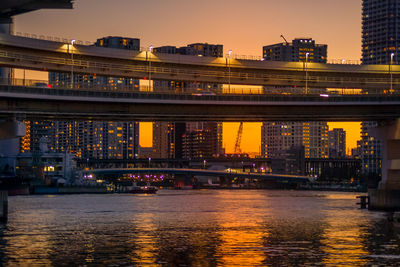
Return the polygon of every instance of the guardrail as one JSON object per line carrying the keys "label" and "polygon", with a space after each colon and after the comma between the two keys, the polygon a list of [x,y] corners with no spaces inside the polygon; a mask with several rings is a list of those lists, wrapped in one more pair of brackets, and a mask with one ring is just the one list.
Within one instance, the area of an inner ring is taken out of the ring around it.
{"label": "guardrail", "polygon": [[125,73],[133,72],[140,73],[145,76],[150,73],[153,74],[166,74],[172,77],[179,75],[184,75],[194,77],[208,77],[215,78],[222,84],[227,84],[228,80],[237,79],[244,80],[251,79],[257,81],[263,81],[272,80],[279,83],[283,82],[289,84],[303,83],[307,81],[310,87],[317,87],[319,83],[329,84],[329,86],[324,86],[334,88],[351,87],[353,88],[358,86],[371,84],[380,85],[387,85],[388,89],[391,81],[393,86],[399,86],[400,80],[392,77],[392,81],[388,78],[363,77],[351,76],[338,77],[314,75],[311,69],[307,71],[307,77],[304,71],[296,75],[286,75],[267,73],[254,73],[245,72],[241,69],[230,68],[230,70],[222,67],[218,70],[198,70],[186,68],[182,68],[160,67],[147,65],[142,63],[137,65],[108,63],[75,59],[52,57],[18,53],[0,50],[0,58],[14,62],[27,61],[35,64],[40,63],[49,63],[70,68],[73,66],[77,71],[80,69],[97,69],[119,71]]}
{"label": "guardrail", "polygon": [[[74,38],[57,37],[53,36],[39,34],[35,34],[22,32],[17,32],[13,35],[29,38],[35,39],[51,41],[64,43],[66,44],[70,44],[72,40],[75,40]],[[265,59],[261,56],[250,55],[234,54],[226,54],[225,57],[230,57],[236,59],[243,60],[262,61]],[[327,61],[327,64],[335,64],[356,65],[360,65],[362,61],[358,60],[335,59],[331,59]],[[82,45],[88,45],[86,46],[94,45],[95,41],[88,41],[76,40],[75,44]],[[149,51],[149,47],[140,47],[140,51]]]}
{"label": "guardrail", "polygon": [[[400,101],[400,94],[393,94],[389,95],[381,94],[372,94],[344,95],[311,93],[307,94],[281,94],[277,93],[263,94],[225,94],[221,92],[213,95],[207,94],[201,95],[188,92],[176,93],[165,91],[144,92],[137,90],[116,90],[112,91],[106,90],[100,90],[97,88],[57,88],[29,86],[17,85],[19,82],[13,84],[0,81],[0,92],[16,94],[32,94],[54,96],[66,96],[87,97],[133,99],[175,100],[187,100],[226,101],[267,102],[269,101],[292,102],[361,102],[365,101],[370,102],[389,102]],[[28,84],[32,84],[30,81]]]}

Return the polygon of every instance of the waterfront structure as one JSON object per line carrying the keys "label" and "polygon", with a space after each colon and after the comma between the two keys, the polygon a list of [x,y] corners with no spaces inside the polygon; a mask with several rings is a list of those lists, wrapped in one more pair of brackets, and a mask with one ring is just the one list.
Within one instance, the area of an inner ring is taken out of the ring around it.
{"label": "waterfront structure", "polygon": [[342,158],[346,157],[346,132],[341,128],[334,128],[334,129],[328,132],[328,136],[329,142],[328,141],[329,151],[329,158]]}
{"label": "waterfront structure", "polygon": [[304,147],[304,158],[328,158],[328,127],[326,122],[263,122],[261,130],[261,152],[263,157],[272,159],[276,158],[280,158],[289,150],[295,147]]}
{"label": "waterfront structure", "polygon": [[269,61],[275,61],[298,62],[302,62],[309,61],[307,62],[326,63],[327,61],[327,44],[316,44],[312,38],[296,38],[290,43],[287,42],[264,46],[263,49],[263,59]]}

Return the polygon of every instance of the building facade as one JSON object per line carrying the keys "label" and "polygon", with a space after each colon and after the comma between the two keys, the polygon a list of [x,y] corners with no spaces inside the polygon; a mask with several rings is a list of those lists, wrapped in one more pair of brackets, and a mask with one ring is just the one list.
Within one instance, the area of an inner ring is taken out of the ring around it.
{"label": "building facade", "polygon": [[[106,159],[110,158],[127,159],[132,159],[138,157],[139,127],[138,122],[115,122],[93,121],[31,121],[27,123],[27,135],[21,139],[21,152],[37,152],[39,144],[38,140],[43,137],[49,139],[49,150],[53,152],[66,152],[74,154],[78,158],[87,158]],[[85,75],[75,74],[73,77],[74,88],[94,88],[97,90],[139,90],[139,80],[113,77],[105,77],[93,75]],[[138,51],[140,48],[140,39],[132,38],[114,37],[110,36],[104,38],[98,39],[94,45],[96,46],[108,48],[133,50]],[[68,88],[71,84],[71,73],[49,73],[49,83],[55,87],[64,87]]]}
{"label": "building facade", "polygon": [[304,147],[304,158],[328,158],[328,128],[327,123],[323,122],[264,122],[261,129],[261,152],[263,157],[273,159],[279,159],[294,147]]}
{"label": "building facade", "polygon": [[[222,144],[222,123],[214,122],[187,122],[185,123],[157,122],[153,124],[153,157],[158,158],[173,158],[182,159],[215,157],[223,153]],[[223,46],[219,45],[204,43],[194,43],[183,47],[167,46],[157,47],[153,49],[153,53],[161,53],[176,54],[194,56],[219,57],[223,57]],[[222,85],[218,84],[191,82],[153,80],[153,91],[191,92],[193,93],[202,92],[218,92],[222,90]]]}
{"label": "building facade", "polygon": [[309,61],[307,62],[326,63],[327,61],[327,44],[316,44],[314,40],[310,38],[296,38],[290,43],[287,42],[264,46],[263,49],[263,56],[264,60],[271,61],[303,62]]}
{"label": "building facade", "polygon": [[334,128],[334,129],[328,132],[329,146],[329,158],[345,158],[346,156],[346,133],[343,129],[339,128]]}
{"label": "building facade", "polygon": [[399,64],[399,59],[398,54],[400,51],[400,0],[362,0],[362,64]]}

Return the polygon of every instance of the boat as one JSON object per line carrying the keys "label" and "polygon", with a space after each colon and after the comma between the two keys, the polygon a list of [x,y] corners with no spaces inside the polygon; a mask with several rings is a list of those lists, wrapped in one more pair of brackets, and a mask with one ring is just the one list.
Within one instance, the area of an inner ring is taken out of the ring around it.
{"label": "boat", "polygon": [[128,193],[137,194],[154,194],[159,190],[156,187],[152,186],[135,186],[137,187],[133,187],[130,191],[129,189]]}

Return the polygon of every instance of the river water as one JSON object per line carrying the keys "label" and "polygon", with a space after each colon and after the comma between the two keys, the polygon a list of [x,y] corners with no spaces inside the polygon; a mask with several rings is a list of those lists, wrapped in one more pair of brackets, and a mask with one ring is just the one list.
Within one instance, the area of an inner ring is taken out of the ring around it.
{"label": "river water", "polygon": [[0,229],[0,255],[2,266],[34,265],[57,266],[91,266],[95,265],[112,266],[400,266],[400,228],[387,221],[387,213],[363,211],[356,206],[356,193],[250,190],[213,190],[185,191],[161,190],[155,195],[131,195],[127,194],[34,196],[9,197],[9,222]]}

